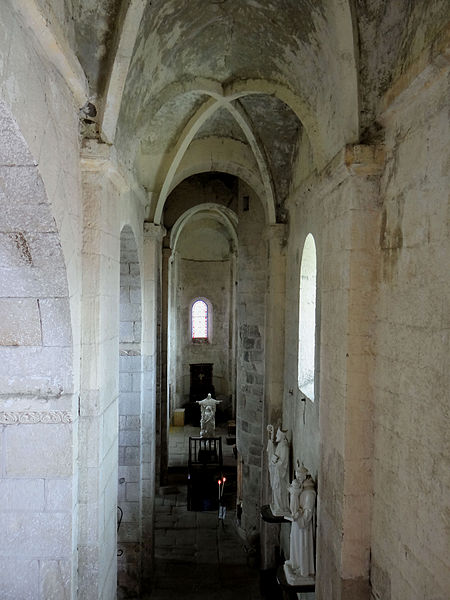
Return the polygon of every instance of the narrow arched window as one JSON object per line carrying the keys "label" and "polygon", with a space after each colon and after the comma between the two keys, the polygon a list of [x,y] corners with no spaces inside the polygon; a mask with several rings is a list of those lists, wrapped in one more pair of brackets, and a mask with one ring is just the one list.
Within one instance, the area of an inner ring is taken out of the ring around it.
{"label": "narrow arched window", "polygon": [[207,341],[209,336],[209,309],[206,301],[199,299],[192,304],[191,313],[191,335],[193,340],[203,341]]}
{"label": "narrow arched window", "polygon": [[298,386],[300,391],[311,400],[314,401],[315,352],[316,320],[316,248],[313,236],[308,234],[303,249],[300,274],[299,323],[298,352]]}

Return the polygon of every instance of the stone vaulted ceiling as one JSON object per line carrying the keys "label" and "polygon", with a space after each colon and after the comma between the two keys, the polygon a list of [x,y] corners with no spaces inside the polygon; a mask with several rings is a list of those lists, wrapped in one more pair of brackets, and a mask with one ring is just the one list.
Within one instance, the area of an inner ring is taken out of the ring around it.
{"label": "stone vaulted ceiling", "polygon": [[[316,168],[322,168],[345,144],[359,140],[362,127],[373,121],[384,82],[426,44],[426,36],[436,34],[427,30],[427,15],[424,7],[402,0],[395,3],[359,0],[351,6],[346,0],[117,0],[64,0],[64,19],[73,24],[73,43],[88,80],[99,114],[99,135],[109,143],[115,143],[121,163],[136,174],[152,200],[148,217],[161,223],[165,200],[174,186],[188,176],[205,171],[221,171],[236,175],[247,181],[262,198],[268,223],[284,219],[284,203],[289,193],[294,169],[306,140]],[[422,20],[424,25],[419,34],[408,35],[408,24]],[[406,25],[396,29],[396,36],[389,36],[385,25],[387,21]],[[448,12],[443,0],[441,8],[435,2],[434,11]],[[362,80],[365,89],[357,89]],[[432,23],[440,21],[433,15]]]}
{"label": "stone vaulted ceiling", "polygon": [[338,29],[334,22],[346,22],[327,1],[291,0],[263,1],[219,0],[154,0],[146,4],[138,29],[123,94],[117,126],[116,143],[125,163],[137,170],[141,182],[152,194],[151,217],[160,222],[165,199],[182,174],[186,176],[207,170],[225,171],[239,176],[255,187],[253,179],[257,177],[269,223],[284,218],[283,205],[288,195],[302,130],[306,130],[318,160],[322,157],[320,123],[314,113],[326,99],[328,107],[340,104],[339,90],[330,83],[328,59],[324,61],[322,48],[326,48]]}

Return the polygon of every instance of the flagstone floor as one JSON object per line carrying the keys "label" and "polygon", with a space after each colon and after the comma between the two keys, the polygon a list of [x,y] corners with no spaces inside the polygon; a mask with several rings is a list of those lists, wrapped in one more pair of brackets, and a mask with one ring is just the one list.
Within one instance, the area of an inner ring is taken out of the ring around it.
{"label": "flagstone floor", "polygon": [[[186,472],[182,468],[187,467],[188,453],[188,437],[199,435],[199,427],[184,426],[186,427],[171,427],[169,438],[169,485],[156,497],[155,516],[155,562],[154,585],[152,593],[146,596],[145,600],[221,600],[261,600],[258,568],[254,566],[248,566],[250,561],[243,541],[239,536],[234,525],[234,511],[228,512],[224,521],[219,521],[217,511],[195,512],[187,510]],[[226,431],[216,428],[217,435],[222,435],[224,467],[229,469],[234,467],[236,463],[231,446],[225,444]],[[234,499],[230,498],[228,503],[229,509],[233,507]]]}
{"label": "flagstone floor", "polygon": [[227,516],[224,522],[218,520],[217,511],[203,512],[187,512],[186,485],[179,485],[177,493],[158,496],[156,502],[155,535],[155,571],[153,592],[145,599],[152,600],[174,600],[181,598],[188,600],[260,600],[259,572],[256,568],[248,566],[244,544],[237,534],[232,522],[232,515]]}

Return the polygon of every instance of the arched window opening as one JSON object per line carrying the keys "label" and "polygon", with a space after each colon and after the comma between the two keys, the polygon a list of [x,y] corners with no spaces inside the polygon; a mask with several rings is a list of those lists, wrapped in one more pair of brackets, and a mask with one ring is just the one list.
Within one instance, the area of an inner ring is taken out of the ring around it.
{"label": "arched window opening", "polygon": [[314,401],[315,348],[316,314],[316,247],[312,234],[308,234],[304,246],[303,250],[300,274],[299,326],[298,359],[298,386],[300,391],[311,400]]}
{"label": "arched window opening", "polygon": [[210,310],[206,301],[199,299],[192,304],[191,311],[191,336],[193,341],[208,341],[209,335],[209,329]]}

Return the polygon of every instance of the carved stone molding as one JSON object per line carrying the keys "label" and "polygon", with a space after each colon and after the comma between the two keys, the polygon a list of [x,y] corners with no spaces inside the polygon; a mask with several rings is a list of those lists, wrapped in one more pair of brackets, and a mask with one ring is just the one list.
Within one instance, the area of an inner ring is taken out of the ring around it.
{"label": "carved stone molding", "polygon": [[0,411],[0,425],[32,424],[42,423],[43,424],[58,424],[73,423],[73,418],[71,412],[67,411],[22,411],[18,412],[10,411]]}

